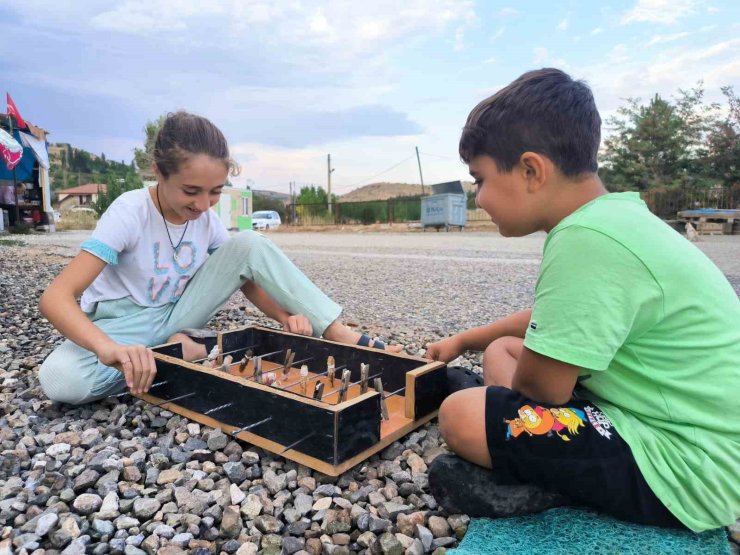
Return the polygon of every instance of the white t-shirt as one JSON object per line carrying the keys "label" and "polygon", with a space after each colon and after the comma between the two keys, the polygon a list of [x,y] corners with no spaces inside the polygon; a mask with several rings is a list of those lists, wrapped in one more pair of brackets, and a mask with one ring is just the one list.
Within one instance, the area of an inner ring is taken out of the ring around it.
{"label": "white t-shirt", "polygon": [[[101,217],[90,239],[84,242],[80,248],[109,263],[82,295],[81,307],[84,312],[94,312],[96,302],[130,297],[133,302],[142,306],[160,306],[178,301],[188,282],[211,253],[229,239],[228,231],[215,213],[209,210],[196,219],[181,225],[167,224],[172,242],[168,238],[163,217],[156,208],[148,188],[125,192],[113,202]],[[171,244],[177,245],[182,237],[176,256]]]}

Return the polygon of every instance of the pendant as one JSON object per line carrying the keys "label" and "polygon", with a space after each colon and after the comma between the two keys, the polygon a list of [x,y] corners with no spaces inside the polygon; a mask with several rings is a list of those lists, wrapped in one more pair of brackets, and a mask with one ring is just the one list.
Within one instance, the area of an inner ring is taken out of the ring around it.
{"label": "pendant", "polygon": [[175,250],[173,256],[175,262],[179,264],[179,254],[178,250]]}

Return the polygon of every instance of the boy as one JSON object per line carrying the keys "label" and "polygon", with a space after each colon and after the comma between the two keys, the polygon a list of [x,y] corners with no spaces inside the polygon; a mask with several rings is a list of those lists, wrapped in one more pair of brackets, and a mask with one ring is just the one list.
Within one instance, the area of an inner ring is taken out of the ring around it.
{"label": "boy", "polygon": [[545,509],[563,503],[586,505],[630,522],[703,531],[732,523],[740,514],[740,300],[723,275],[705,255],[650,212],[637,193],[608,193],[596,173],[601,121],[590,88],[555,68],[528,72],[471,111],[460,140],[460,152],[478,186],[477,204],[488,212],[503,236],[522,236],[543,229],[547,234],[533,308],[429,345],[428,357],[448,362],[468,350],[485,350],[483,362],[485,385],[456,392],[446,399],[439,412],[439,426],[447,445],[465,460],[494,470],[486,471],[449,455],[436,458],[429,472],[432,491],[445,509],[481,516],[502,516]]}

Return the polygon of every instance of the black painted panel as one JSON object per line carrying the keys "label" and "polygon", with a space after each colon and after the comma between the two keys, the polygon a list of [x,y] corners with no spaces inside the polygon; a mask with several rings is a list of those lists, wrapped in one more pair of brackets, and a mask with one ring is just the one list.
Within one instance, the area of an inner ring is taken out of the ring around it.
{"label": "black painted panel", "polygon": [[428,372],[416,378],[415,383],[415,419],[419,419],[428,414],[438,409],[447,394],[446,368],[442,367],[440,369]]}
{"label": "black painted panel", "polygon": [[333,464],[334,452],[334,412],[323,409],[293,398],[286,397],[257,388],[251,387],[207,373],[194,370],[157,359],[157,380],[167,380],[167,384],[151,391],[151,394],[166,400],[195,391],[198,394],[174,402],[183,407],[202,414],[210,409],[232,402],[233,406],[208,415],[225,424],[242,427],[272,415],[272,420],[250,431],[260,436],[284,445],[288,445],[311,434],[311,438],[296,446],[294,450]]}
{"label": "black painted panel", "polygon": [[181,343],[174,343],[170,344],[151,348],[152,352],[158,353],[176,358],[181,359],[183,358],[182,345]]}
{"label": "black painted panel", "polygon": [[338,429],[337,460],[335,464],[339,464],[380,442],[380,395],[376,394],[365,400],[356,403],[339,412]]}

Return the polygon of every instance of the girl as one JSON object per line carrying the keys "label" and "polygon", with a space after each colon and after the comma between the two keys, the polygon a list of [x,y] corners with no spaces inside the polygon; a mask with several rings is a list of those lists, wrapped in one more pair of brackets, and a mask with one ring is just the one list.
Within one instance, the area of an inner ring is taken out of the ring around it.
{"label": "girl", "polygon": [[[152,160],[157,186],[123,193],[104,213],[90,239],[84,242],[79,253],[43,293],[38,307],[44,316],[67,338],[42,364],[39,375],[41,386],[51,400],[75,404],[90,402],[128,388],[136,394],[148,391],[156,372],[152,351],[145,346],[172,341],[182,342],[185,359],[206,357],[205,347],[179,331],[204,326],[238,288],[257,307],[292,333],[320,336],[339,342],[371,345],[370,337],[352,331],[338,321],[342,308],[325,296],[271,241],[250,230],[231,237],[216,215],[208,209],[218,201],[229,173],[236,175],[236,165],[231,159],[223,133],[207,119],[184,112],[169,114],[156,138]],[[384,349],[383,342],[376,341],[371,346]],[[79,307],[75,300],[82,293]]]}

